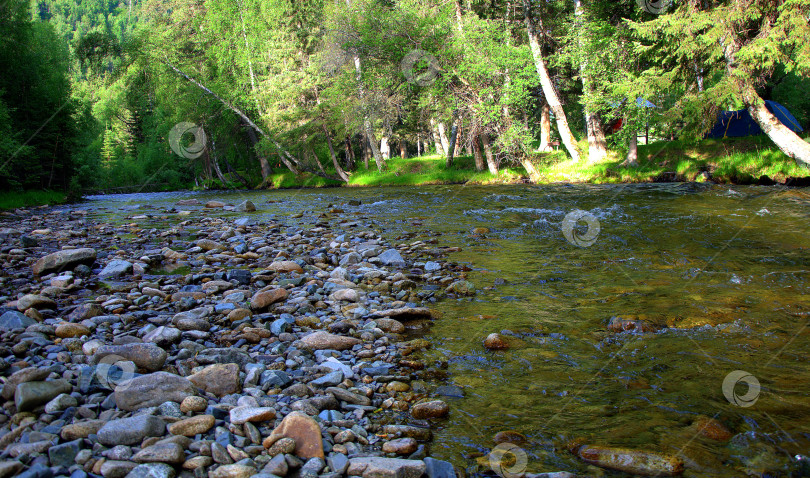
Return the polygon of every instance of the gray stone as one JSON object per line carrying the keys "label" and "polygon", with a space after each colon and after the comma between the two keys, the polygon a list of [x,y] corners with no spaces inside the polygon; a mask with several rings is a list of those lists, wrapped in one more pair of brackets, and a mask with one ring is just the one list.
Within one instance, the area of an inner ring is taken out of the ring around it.
{"label": "gray stone", "polygon": [[38,323],[33,319],[29,318],[19,311],[8,311],[0,316],[0,330],[5,331],[24,329],[29,326]]}
{"label": "gray stone", "polygon": [[289,469],[289,467],[283,454],[278,454],[272,458],[262,470],[262,473],[267,473],[275,475],[282,477],[286,475]]}
{"label": "gray stone", "polygon": [[341,453],[331,453],[327,458],[327,463],[332,471],[336,473],[344,474],[349,465],[349,461],[345,454]]}
{"label": "gray stone", "polygon": [[241,350],[230,348],[211,348],[203,350],[196,355],[197,362],[203,365],[219,363],[219,364],[236,363],[241,368],[251,361],[249,354],[246,352]]}
{"label": "gray stone", "polygon": [[441,270],[442,267],[440,263],[432,261],[429,261],[425,263],[424,270],[427,272],[434,272],[440,270]]}
{"label": "gray stone", "polygon": [[164,402],[171,401],[180,403],[188,396],[196,395],[196,390],[193,384],[186,378],[166,372],[155,372],[155,373],[139,376],[122,382],[116,386],[114,398],[118,408],[128,411],[133,411],[141,408],[158,406]]}
{"label": "gray stone", "polygon": [[338,385],[344,380],[343,373],[339,370],[337,370],[317,379],[310,382],[310,384],[318,386],[326,387],[330,387]]}
{"label": "gray stone", "polygon": [[50,381],[26,382],[18,385],[15,392],[15,403],[18,411],[27,411],[35,408],[40,405],[45,404],[60,394],[65,393],[70,393],[72,389],[71,385],[66,380],[61,379]]}
{"label": "gray stone", "polygon": [[104,345],[98,348],[93,358],[96,364],[108,355],[115,355],[121,357],[125,360],[131,361],[139,367],[151,372],[156,371],[163,367],[167,357],[166,351],[154,344],[150,343],[132,343],[121,345]]}
{"label": "gray stone", "polygon": [[50,370],[47,368],[27,367],[12,374],[6,381],[0,394],[4,399],[8,400],[13,399],[18,385],[25,382],[40,381],[44,381],[50,373]]}
{"label": "gray stone", "polygon": [[446,461],[438,460],[428,457],[423,460],[426,466],[426,473],[429,478],[456,478],[456,473],[452,464]]}
{"label": "gray stone", "polygon": [[101,473],[104,478],[125,478],[129,472],[131,472],[138,464],[129,461],[113,460],[105,460],[101,467]]}
{"label": "gray stone", "polygon": [[171,327],[160,326],[143,336],[144,342],[153,343],[160,347],[167,347],[180,341],[182,333],[179,329]]}
{"label": "gray stone", "polygon": [[78,406],[78,400],[74,397],[65,393],[62,393],[47,403],[45,407],[45,412],[51,414],[56,414],[65,410],[68,408]]}
{"label": "gray stone", "polygon": [[317,478],[320,471],[324,468],[325,464],[324,459],[317,457],[308,459],[305,463],[301,468],[299,474],[300,478]]}
{"label": "gray stone", "polygon": [[236,211],[243,212],[251,212],[256,211],[256,207],[253,202],[249,201],[251,200],[247,200],[240,203],[235,207]]}
{"label": "gray stone", "polygon": [[121,276],[126,274],[131,271],[133,267],[133,263],[123,260],[113,260],[106,265],[98,275],[101,279],[110,278],[117,278]]}
{"label": "gray stone", "polygon": [[90,248],[62,250],[45,256],[36,261],[32,268],[35,275],[39,276],[53,271],[60,272],[64,270],[68,270],[80,264],[92,265],[95,261],[97,255],[95,250]]}
{"label": "gray stone", "polygon": [[51,466],[58,466],[69,467],[75,464],[75,459],[81,448],[82,439],[78,439],[76,440],[52,446],[48,449],[48,453]]}
{"label": "gray stone", "polygon": [[405,261],[399,252],[395,249],[389,249],[384,252],[378,256],[383,265],[388,265],[396,267],[403,267],[406,265]]}
{"label": "gray stone", "polygon": [[326,392],[333,394],[338,400],[341,400],[351,404],[362,405],[371,405],[371,400],[366,396],[351,392],[347,390],[341,388],[335,387],[330,387],[326,389]]}
{"label": "gray stone", "polygon": [[161,462],[166,463],[179,464],[185,461],[184,448],[178,444],[171,442],[164,442],[152,445],[143,449],[132,457],[133,461],[141,463],[154,462]]}
{"label": "gray stone", "polygon": [[97,434],[99,442],[107,446],[140,444],[144,438],[154,436],[163,436],[166,432],[166,423],[161,419],[152,415],[138,415],[132,417],[113,420],[107,423],[99,430]]}
{"label": "gray stone", "polygon": [[291,321],[284,319],[277,319],[271,323],[270,329],[271,333],[277,336],[285,332],[290,332],[292,328]]}
{"label": "gray stone", "polygon": [[266,384],[270,384],[271,387],[278,388],[282,388],[288,385],[292,380],[286,372],[278,370],[266,370],[261,374],[260,383],[263,387]]}
{"label": "gray stone", "polygon": [[176,473],[173,467],[164,463],[146,463],[148,464],[143,464],[136,467],[126,475],[126,478],[175,478]]}
{"label": "gray stone", "polygon": [[355,252],[351,252],[342,256],[339,263],[340,266],[346,266],[361,263],[362,259],[361,255]]}
{"label": "gray stone", "polygon": [[372,457],[360,457],[351,459],[346,474],[360,476],[364,478],[420,478],[426,469],[425,463],[420,460],[413,460],[394,458]]}

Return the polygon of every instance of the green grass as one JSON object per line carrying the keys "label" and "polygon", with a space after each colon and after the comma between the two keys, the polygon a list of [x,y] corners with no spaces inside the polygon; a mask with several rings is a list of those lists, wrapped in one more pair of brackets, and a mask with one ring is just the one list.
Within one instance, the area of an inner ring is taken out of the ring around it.
{"label": "green grass", "polygon": [[[578,162],[571,161],[562,151],[535,155],[532,160],[539,173],[538,182],[578,182],[607,183],[652,182],[666,173],[675,173],[677,179],[683,181],[699,180],[702,172],[708,172],[714,180],[722,182],[750,183],[764,175],[780,183],[791,177],[804,177],[810,175],[810,170],[797,164],[778,149],[765,135],[755,137],[716,139],[698,141],[662,141],[639,146],[639,165],[631,167],[623,165],[624,158],[615,153],[610,153],[604,161],[597,163],[590,163],[585,159]],[[587,144],[580,144],[581,151],[587,151]]]}
{"label": "green grass", "polygon": [[[412,186],[432,184],[454,184],[465,183],[482,184],[515,182],[525,175],[524,169],[511,167],[502,168],[497,175],[492,175],[488,171],[476,172],[472,156],[462,156],[454,158],[454,163],[448,168],[445,164],[445,157],[437,155],[402,159],[397,157],[386,161],[387,169],[381,173],[377,171],[375,163],[371,161],[368,170],[362,163],[357,170],[352,172],[348,186]],[[271,176],[273,188],[323,187],[340,186],[341,182],[333,181],[307,173],[296,175],[289,172],[282,172]]]}
{"label": "green grass", "polygon": [[62,204],[66,202],[67,196],[65,193],[46,190],[31,190],[23,192],[11,191],[0,192],[0,210],[7,210],[26,207],[45,205]]}

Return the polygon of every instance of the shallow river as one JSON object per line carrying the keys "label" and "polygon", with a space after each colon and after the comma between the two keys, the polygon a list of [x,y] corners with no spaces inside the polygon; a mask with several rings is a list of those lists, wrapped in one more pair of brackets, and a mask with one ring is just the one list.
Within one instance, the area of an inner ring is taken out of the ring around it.
{"label": "shallow river", "polygon": [[[97,214],[125,219],[137,214],[160,214],[181,198],[216,199],[234,203],[250,198],[264,214],[284,224],[311,224],[332,203],[350,215],[363,212],[400,243],[435,237],[442,246],[461,246],[449,259],[470,266],[468,277],[480,291],[473,299],[444,300],[430,306],[440,315],[426,337],[434,343],[429,358],[447,362],[448,384],[462,387],[464,398],[447,398],[453,412],[437,431],[430,453],[472,471],[484,471],[475,461],[494,447],[493,436],[500,431],[517,431],[529,439],[516,454],[525,453],[528,472],[566,470],[591,476],[619,476],[582,463],[565,446],[574,439],[589,444],[649,450],[681,455],[687,465],[686,476],[805,476],[810,468],[795,455],[810,455],[810,192],[802,189],[669,184],[613,186],[437,186],[416,188],[348,189],[222,193],[167,193],[92,197],[86,205]],[[695,420],[701,415],[719,420],[735,435],[729,440],[713,440],[696,433]],[[590,231],[583,219],[573,230],[573,242],[563,234],[564,218],[575,209],[589,212]],[[491,332],[502,332],[513,344],[508,351],[486,351],[481,342]],[[616,315],[636,329],[618,333],[607,328]],[[360,207],[346,204],[349,199],[361,200]]]}

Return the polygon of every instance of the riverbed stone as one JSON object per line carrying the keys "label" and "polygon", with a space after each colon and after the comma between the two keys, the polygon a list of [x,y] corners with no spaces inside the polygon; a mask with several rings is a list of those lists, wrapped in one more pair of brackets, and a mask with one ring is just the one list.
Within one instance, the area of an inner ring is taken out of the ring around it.
{"label": "riverbed stone", "polygon": [[162,371],[136,377],[120,383],[115,388],[114,398],[117,406],[123,410],[132,411],[147,407],[157,406],[168,401],[181,402],[187,397],[196,394],[194,386],[188,379],[166,372]]}
{"label": "riverbed stone", "polygon": [[0,331],[6,331],[24,329],[39,322],[29,317],[18,311],[8,311],[0,315]]}
{"label": "riverbed stone", "polygon": [[22,383],[36,381],[44,381],[49,376],[51,372],[49,368],[26,367],[12,374],[6,381],[0,394],[4,399],[9,400],[13,398],[16,391],[17,386]]}
{"label": "riverbed stone", "polygon": [[305,458],[324,458],[324,453],[320,427],[317,422],[307,415],[301,412],[293,411],[286,416],[279,425],[272,433],[283,437],[292,438],[296,444],[295,454],[300,457]]}
{"label": "riverbed stone", "polygon": [[276,413],[275,408],[268,407],[238,406],[230,410],[229,415],[230,421],[232,424],[239,425],[249,422],[263,422],[275,419]]}
{"label": "riverbed stone", "polygon": [[150,372],[160,370],[163,366],[168,356],[165,350],[151,343],[131,343],[120,345],[104,345],[98,348],[93,356],[96,363],[97,363],[106,357],[112,355],[121,357],[125,360],[135,363],[137,366]]}
{"label": "riverbed stone", "polygon": [[132,445],[139,444],[145,437],[162,436],[166,433],[166,423],[161,419],[152,415],[137,415],[132,417],[111,420],[100,429],[97,434],[99,442],[107,446],[124,445]]}
{"label": "riverbed stone", "polygon": [[302,338],[301,341],[302,347],[311,350],[322,350],[326,349],[341,350],[346,350],[363,342],[357,338],[332,334],[325,331],[317,331]]}
{"label": "riverbed stone", "polygon": [[253,310],[260,310],[265,309],[271,305],[284,300],[288,297],[288,293],[286,289],[280,288],[258,292],[252,297],[250,305]]}
{"label": "riverbed stone", "polygon": [[21,383],[16,388],[14,398],[16,407],[18,411],[25,411],[33,409],[40,405],[45,404],[60,394],[71,392],[72,387],[68,381],[61,379],[49,381],[38,381]]}
{"label": "riverbed stone", "polygon": [[157,462],[175,464],[180,464],[184,462],[185,458],[183,447],[176,443],[168,442],[162,442],[144,448],[133,456],[132,460],[139,463],[150,463]]}
{"label": "riverbed stone", "polygon": [[126,476],[126,478],[174,478],[176,475],[175,469],[170,465],[163,463],[145,463],[133,468]]}
{"label": "riverbed stone", "polygon": [[132,271],[134,265],[130,262],[125,260],[113,260],[106,265],[99,273],[98,277],[104,279],[113,278],[118,278]]}
{"label": "riverbed stone", "polygon": [[425,463],[421,460],[414,460],[395,458],[371,457],[358,457],[350,459],[349,465],[346,474],[352,476],[361,476],[364,478],[420,478],[425,471]]}
{"label": "riverbed stone", "polygon": [[434,400],[432,401],[418,403],[411,408],[411,413],[413,417],[418,419],[435,418],[441,418],[446,417],[449,413],[449,406],[446,402],[439,400]]}
{"label": "riverbed stone", "polygon": [[89,248],[82,248],[78,249],[73,249],[63,250],[46,255],[35,262],[32,268],[34,275],[40,276],[50,272],[60,272],[64,270],[69,270],[80,264],[91,265],[95,262],[97,255],[95,249]]}
{"label": "riverbed stone", "polygon": [[214,415],[200,415],[181,420],[171,424],[168,428],[169,433],[188,437],[192,437],[198,434],[202,434],[214,427],[216,421]]}
{"label": "riverbed stone", "polygon": [[240,389],[239,372],[239,365],[232,363],[228,364],[214,364],[206,367],[200,371],[188,377],[189,381],[199,388],[218,397],[222,397],[229,394],[236,393]]}
{"label": "riverbed stone", "polygon": [[55,331],[55,335],[60,338],[73,338],[86,336],[90,335],[92,331],[86,326],[81,324],[71,323],[61,323],[56,327]]}
{"label": "riverbed stone", "polygon": [[50,309],[54,310],[58,307],[56,303],[53,299],[37,294],[27,294],[17,300],[17,309],[22,312],[24,312],[31,308],[38,309]]}

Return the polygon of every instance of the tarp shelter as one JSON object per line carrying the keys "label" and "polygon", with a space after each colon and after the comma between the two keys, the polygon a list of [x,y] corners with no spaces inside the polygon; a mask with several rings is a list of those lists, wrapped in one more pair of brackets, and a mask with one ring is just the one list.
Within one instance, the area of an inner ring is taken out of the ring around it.
{"label": "tarp shelter", "polygon": [[[759,126],[750,115],[747,109],[735,111],[723,111],[718,114],[718,119],[712,130],[704,137],[709,138],[739,137],[762,134],[763,132]],[[773,101],[765,100],[766,108],[783,124],[795,132],[802,132],[803,130],[794,116],[782,105]]]}

